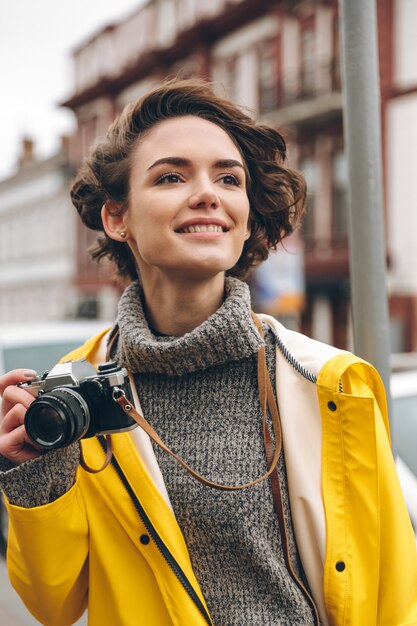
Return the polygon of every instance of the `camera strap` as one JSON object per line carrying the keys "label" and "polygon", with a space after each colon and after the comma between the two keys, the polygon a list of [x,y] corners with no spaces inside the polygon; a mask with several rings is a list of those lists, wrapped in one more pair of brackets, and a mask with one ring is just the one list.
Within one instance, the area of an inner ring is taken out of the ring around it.
{"label": "camera strap", "polygon": [[[266,349],[263,345],[258,352],[257,359],[257,374],[259,395],[263,419],[263,431],[268,469],[266,473],[253,480],[242,485],[227,485],[211,481],[205,478],[192,468],[166,445],[142,414],[138,412],[121,390],[114,390],[113,397],[125,413],[136,421],[139,425],[159,447],[168,453],[195,478],[205,485],[221,490],[238,490],[253,486],[270,477],[276,468],[282,445],[282,437],[278,407],[266,363]],[[267,407],[271,416],[275,441],[274,445],[267,423]],[[253,319],[262,338],[263,336],[262,326],[256,315],[252,313]],[[105,467],[107,463],[101,468]]]}
{"label": "camera strap", "polygon": [[[82,439],[80,442],[80,464],[83,469],[89,473],[94,474],[98,473],[105,469],[108,466],[112,459],[113,453],[113,447],[111,434],[107,434],[105,437],[105,442],[106,450],[105,459],[102,466],[97,469],[91,468],[86,461],[83,454]],[[94,356],[93,360],[97,363],[102,363],[108,361],[111,349],[118,333],[114,337],[114,334],[111,334],[109,339],[109,333],[105,333],[101,338],[100,342]],[[107,348],[105,343],[108,339]]]}
{"label": "camera strap", "polygon": [[106,468],[111,461],[113,453],[113,447],[110,433],[105,436],[106,444],[106,453],[105,460],[103,464],[100,468],[96,469],[90,467],[85,460],[83,452],[82,444],[80,447],[80,464],[83,469],[89,473],[95,474],[100,472]]}

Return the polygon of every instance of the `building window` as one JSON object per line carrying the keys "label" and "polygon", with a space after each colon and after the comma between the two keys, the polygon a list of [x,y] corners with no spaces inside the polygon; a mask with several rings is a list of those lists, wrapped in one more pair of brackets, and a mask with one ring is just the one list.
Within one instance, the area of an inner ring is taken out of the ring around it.
{"label": "building window", "polygon": [[233,56],[225,61],[225,72],[226,80],[225,85],[229,98],[234,101],[237,101],[238,95],[238,63],[237,56]]}
{"label": "building window", "polygon": [[93,115],[93,117],[80,123],[80,135],[81,151],[83,157],[88,154],[95,141],[97,137],[97,117]]}
{"label": "building window", "polygon": [[303,157],[300,162],[300,169],[306,181],[307,187],[307,191],[306,212],[303,220],[302,231],[305,238],[310,240],[314,238],[314,223],[315,203],[317,183],[317,167],[313,157]]}
{"label": "building window", "polygon": [[[176,0],[174,11],[173,15],[175,16],[175,12],[176,12],[178,24],[179,24],[179,30],[185,30],[195,25],[199,18],[198,13],[198,5],[199,3],[195,0]],[[165,14],[165,7],[163,11]]]}
{"label": "building window", "polygon": [[258,52],[259,108],[260,113],[267,112],[276,109],[278,104],[278,68],[276,43],[272,41],[261,43]]}
{"label": "building window", "polygon": [[339,27],[339,19],[337,15],[335,15],[333,23],[333,56],[331,64],[331,77],[332,91],[341,91],[341,71],[340,48],[340,43],[339,36],[340,38]]}
{"label": "building window", "polygon": [[308,96],[314,93],[315,87],[316,70],[315,65],[316,64],[315,57],[315,32],[313,28],[307,28],[302,31],[301,36],[301,86],[302,96]]}
{"label": "building window", "polygon": [[98,297],[94,294],[86,294],[80,298],[77,307],[76,314],[76,318],[93,319],[98,319],[99,309]]}
{"label": "building window", "polygon": [[333,220],[334,234],[338,237],[347,235],[348,229],[348,174],[346,153],[339,151],[333,155],[333,160],[332,164],[333,170]]}

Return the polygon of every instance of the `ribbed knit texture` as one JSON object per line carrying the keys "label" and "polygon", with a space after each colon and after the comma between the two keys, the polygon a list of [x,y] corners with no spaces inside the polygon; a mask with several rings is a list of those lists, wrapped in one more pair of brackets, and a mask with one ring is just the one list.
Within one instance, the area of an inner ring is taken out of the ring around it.
{"label": "ribbed knit texture", "polygon": [[226,298],[222,307],[195,330],[180,337],[156,337],[151,333],[143,311],[140,295],[140,288],[137,282],[133,283],[127,288],[120,301],[118,322],[120,330],[120,335],[118,356],[127,364],[132,372],[152,372],[171,375],[179,375],[205,369],[209,366],[215,366],[253,356],[263,344],[255,325],[250,316],[250,302],[246,284],[230,278],[226,282]]}
{"label": "ribbed knit texture", "polygon": [[[141,403],[145,416],[165,442],[207,479],[228,484],[244,484],[265,473],[266,467],[257,379],[257,352],[262,342],[250,316],[250,299],[247,285],[229,277],[226,282],[226,300],[222,307],[202,325],[187,335],[175,338],[155,337],[150,331],[143,313],[138,284],[131,285],[122,298],[119,311],[120,338],[116,359],[134,372]],[[216,626],[308,626],[314,623],[311,610],[303,593],[290,577],[285,565],[277,521],[268,480],[242,491],[224,492],[202,485],[194,479],[167,454],[154,446],[176,516],[185,538],[194,569]],[[292,561],[297,568],[298,556],[291,524],[284,460],[281,453],[279,472]],[[268,331],[265,336],[269,370],[273,382],[275,378],[275,343]]]}
{"label": "ribbed knit texture", "polygon": [[24,463],[17,466],[0,455],[0,489],[4,491],[11,504],[27,508],[39,506],[49,503],[59,498],[70,489],[74,482],[76,470],[79,464],[80,454],[78,441],[63,449],[51,451],[33,460]]}

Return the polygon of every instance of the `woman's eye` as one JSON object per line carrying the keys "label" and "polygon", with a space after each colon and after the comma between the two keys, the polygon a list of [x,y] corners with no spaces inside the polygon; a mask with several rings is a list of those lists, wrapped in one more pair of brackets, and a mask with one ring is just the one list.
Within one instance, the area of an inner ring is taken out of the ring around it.
{"label": "woman's eye", "polygon": [[223,183],[227,185],[231,185],[240,186],[241,183],[237,177],[231,174],[227,174],[222,176],[220,179]]}
{"label": "woman's eye", "polygon": [[161,176],[156,180],[156,184],[158,185],[165,184],[173,184],[181,182],[181,179],[179,174],[175,173],[166,173]]}

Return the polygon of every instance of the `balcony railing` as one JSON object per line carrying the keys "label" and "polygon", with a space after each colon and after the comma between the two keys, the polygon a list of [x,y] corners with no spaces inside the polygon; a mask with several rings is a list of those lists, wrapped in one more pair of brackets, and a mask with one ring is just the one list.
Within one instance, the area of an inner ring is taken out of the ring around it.
{"label": "balcony railing", "polygon": [[259,97],[261,113],[266,113],[273,110],[285,107],[296,102],[314,100],[324,96],[341,93],[341,88],[340,65],[336,60],[329,64],[315,64],[309,63],[309,67],[299,69],[289,70],[276,81],[275,85],[266,86],[260,85]]}

